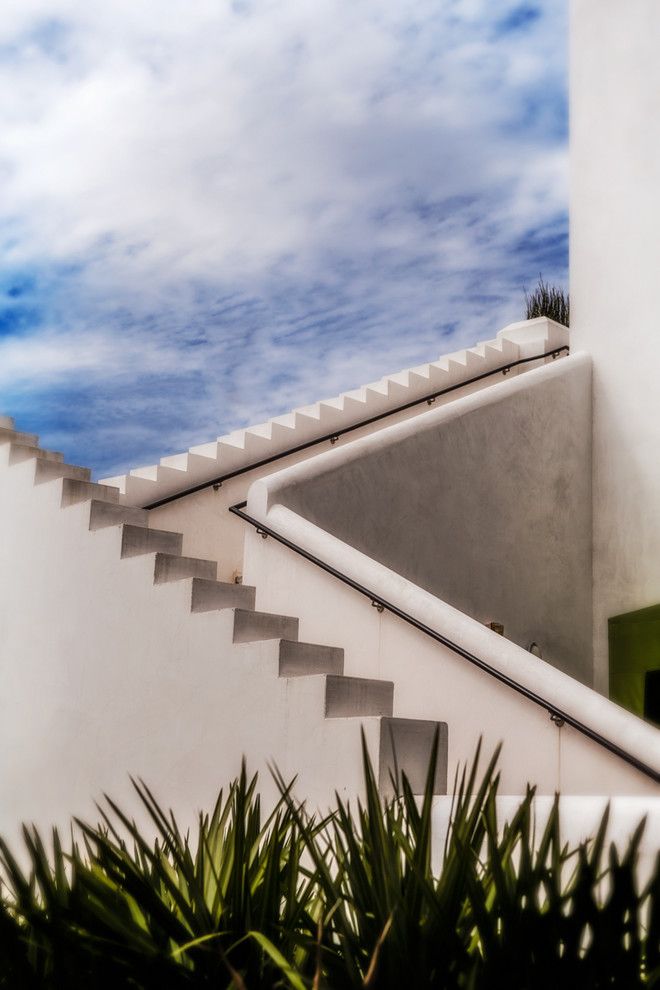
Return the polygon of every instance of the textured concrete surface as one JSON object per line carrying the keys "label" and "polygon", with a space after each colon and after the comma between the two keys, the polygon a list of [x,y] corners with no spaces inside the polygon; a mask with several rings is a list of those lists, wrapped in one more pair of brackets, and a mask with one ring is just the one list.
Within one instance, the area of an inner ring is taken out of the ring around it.
{"label": "textured concrete surface", "polygon": [[591,683],[591,489],[590,362],[585,358],[571,357],[461,400],[438,411],[357,442],[344,452],[318,457],[313,464],[292,469],[277,496],[282,503],[331,534],[481,622],[501,621],[506,637],[526,649],[533,641],[541,645],[543,658],[586,683]]}

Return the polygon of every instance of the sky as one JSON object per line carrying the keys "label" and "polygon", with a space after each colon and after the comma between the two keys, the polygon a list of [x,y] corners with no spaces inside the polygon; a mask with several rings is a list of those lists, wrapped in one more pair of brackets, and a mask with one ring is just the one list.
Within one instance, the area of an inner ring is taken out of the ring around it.
{"label": "sky", "polygon": [[567,0],[115,0],[107,5],[81,0],[4,0],[0,35],[0,412],[15,416],[19,428],[40,433],[42,444],[104,476],[158,461],[160,457],[493,336],[505,324],[524,317],[524,288],[532,289],[538,277],[567,286]]}

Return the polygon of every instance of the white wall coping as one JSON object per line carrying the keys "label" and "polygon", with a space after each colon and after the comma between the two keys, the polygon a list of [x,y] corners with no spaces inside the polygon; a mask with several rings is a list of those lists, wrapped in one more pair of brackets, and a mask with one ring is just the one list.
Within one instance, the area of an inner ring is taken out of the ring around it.
{"label": "white wall coping", "polygon": [[534,385],[564,374],[568,369],[578,365],[590,365],[591,360],[588,354],[578,353],[549,364],[538,367],[521,376],[499,380],[488,388],[456,399],[451,403],[427,412],[421,417],[383,427],[376,433],[355,440],[349,445],[334,450],[320,452],[314,458],[283,469],[253,484],[249,489],[248,500],[251,514],[267,512],[272,505],[281,500],[286,490],[360,459],[366,454],[374,452],[382,448],[394,446],[419,433],[436,430],[444,424],[460,418],[473,410],[486,408],[503,400],[509,396],[527,390]]}

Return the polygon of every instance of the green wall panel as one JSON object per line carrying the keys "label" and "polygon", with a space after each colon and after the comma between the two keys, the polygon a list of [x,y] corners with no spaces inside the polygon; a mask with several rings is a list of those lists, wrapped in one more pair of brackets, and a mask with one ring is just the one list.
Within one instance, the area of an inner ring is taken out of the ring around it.
{"label": "green wall panel", "polygon": [[660,669],[660,604],[633,612],[609,618],[609,683],[611,699],[622,706],[640,716],[644,715],[644,679],[647,670]]}

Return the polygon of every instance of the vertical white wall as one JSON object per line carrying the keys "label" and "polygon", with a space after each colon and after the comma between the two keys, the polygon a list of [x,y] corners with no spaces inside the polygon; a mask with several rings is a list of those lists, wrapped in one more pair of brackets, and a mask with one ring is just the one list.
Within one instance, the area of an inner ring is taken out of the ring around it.
{"label": "vertical white wall", "polygon": [[571,334],[574,347],[587,350],[594,359],[594,622],[596,687],[607,690],[607,618],[613,615],[660,602],[660,308],[657,287],[660,269],[660,3],[655,0],[572,0],[571,49]]}

